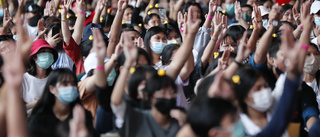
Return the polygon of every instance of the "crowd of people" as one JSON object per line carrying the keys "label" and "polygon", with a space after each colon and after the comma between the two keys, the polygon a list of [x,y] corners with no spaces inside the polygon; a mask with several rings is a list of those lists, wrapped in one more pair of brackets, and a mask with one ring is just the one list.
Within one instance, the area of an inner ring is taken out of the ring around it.
{"label": "crowd of people", "polygon": [[[320,46],[320,1],[304,0],[128,0],[0,0],[0,137],[92,137],[101,136],[142,137],[272,137],[288,136],[315,137],[320,136]],[[294,123],[299,125],[295,127],[289,126]]]}

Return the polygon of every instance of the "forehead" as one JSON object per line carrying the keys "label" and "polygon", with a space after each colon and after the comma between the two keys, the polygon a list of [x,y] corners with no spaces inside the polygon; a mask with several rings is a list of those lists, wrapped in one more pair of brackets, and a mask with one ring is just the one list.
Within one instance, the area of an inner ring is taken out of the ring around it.
{"label": "forehead", "polygon": [[151,37],[166,37],[166,34],[164,32],[160,32],[156,34]]}
{"label": "forehead", "polygon": [[308,51],[309,52],[318,52],[318,53],[320,52],[316,49],[317,48],[313,46],[309,46]]}
{"label": "forehead", "polygon": [[244,11],[251,11],[251,8],[247,7],[242,7],[241,9]]}
{"label": "forehead", "polygon": [[230,36],[226,36],[224,40],[222,41],[225,43],[235,43],[235,42]]}
{"label": "forehead", "polygon": [[127,31],[127,35],[128,34],[131,36],[137,36],[138,35],[139,37],[139,33],[135,31]]}

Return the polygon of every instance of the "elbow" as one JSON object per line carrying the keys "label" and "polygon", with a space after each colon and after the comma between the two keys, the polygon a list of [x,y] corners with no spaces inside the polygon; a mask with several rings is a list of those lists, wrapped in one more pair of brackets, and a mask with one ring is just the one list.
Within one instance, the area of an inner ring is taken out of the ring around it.
{"label": "elbow", "polygon": [[115,106],[119,106],[121,104],[122,100],[118,99],[115,99],[111,98],[111,103]]}

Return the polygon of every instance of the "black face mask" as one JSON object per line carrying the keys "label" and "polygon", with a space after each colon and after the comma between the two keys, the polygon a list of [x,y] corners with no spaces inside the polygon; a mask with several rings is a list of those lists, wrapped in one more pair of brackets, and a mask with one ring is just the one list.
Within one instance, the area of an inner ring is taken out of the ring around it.
{"label": "black face mask", "polygon": [[33,27],[36,27],[38,23],[38,22],[41,18],[41,16],[40,15],[36,15],[32,17],[31,17],[28,22],[29,25]]}
{"label": "black face mask", "polygon": [[160,112],[161,113],[164,115],[168,115],[170,114],[170,110],[176,107],[176,98],[171,99],[161,98],[157,98],[157,102],[156,102],[155,106]]}

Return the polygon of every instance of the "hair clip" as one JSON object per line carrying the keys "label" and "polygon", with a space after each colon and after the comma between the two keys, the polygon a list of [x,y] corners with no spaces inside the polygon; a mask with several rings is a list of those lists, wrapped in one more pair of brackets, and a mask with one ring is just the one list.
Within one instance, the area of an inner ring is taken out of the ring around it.
{"label": "hair clip", "polygon": [[70,17],[69,15],[66,16],[68,20]]}
{"label": "hair clip", "polygon": [[232,76],[232,79],[233,83],[238,84],[240,84],[240,76],[239,75],[236,75]]}
{"label": "hair clip", "polygon": [[160,6],[157,4],[159,3],[155,4],[155,8],[158,8]]}
{"label": "hair clip", "polygon": [[146,14],[150,15],[151,13],[151,11],[147,11],[149,12]]}
{"label": "hair clip", "polygon": [[139,27],[143,27],[142,26],[141,22],[140,24],[138,24]]}
{"label": "hair clip", "polygon": [[150,5],[150,8],[153,8],[153,5]]}
{"label": "hair clip", "polygon": [[59,5],[60,10],[62,7],[62,5]]}
{"label": "hair clip", "polygon": [[164,24],[168,24],[168,21],[165,21]]}
{"label": "hair clip", "polygon": [[286,5],[284,4],[286,3],[282,3],[282,6]]}
{"label": "hair clip", "polygon": [[276,38],[278,36],[276,35],[278,34],[274,33],[273,32],[272,37]]}
{"label": "hair clip", "polygon": [[164,70],[163,69],[159,69],[161,70],[158,70],[158,75],[160,76],[164,76],[166,74]]}
{"label": "hair clip", "polygon": [[100,22],[104,21],[103,20],[103,17],[100,17]]}
{"label": "hair clip", "polygon": [[130,73],[133,74],[134,73],[136,69],[133,67],[130,68]]}
{"label": "hair clip", "polygon": [[58,12],[61,13],[61,9],[58,9]]}
{"label": "hair clip", "polygon": [[91,34],[89,37],[89,40],[93,40],[93,36]]}
{"label": "hair clip", "polygon": [[125,21],[122,21],[122,24],[125,24]]}
{"label": "hair clip", "polygon": [[108,8],[107,13],[110,14],[110,9],[109,10]]}
{"label": "hair clip", "polygon": [[224,10],[221,12],[224,14],[227,12]]}
{"label": "hair clip", "polygon": [[78,17],[78,14],[74,15],[77,17]]}
{"label": "hair clip", "polygon": [[214,52],[214,58],[217,58],[219,56],[219,52]]}
{"label": "hair clip", "polygon": [[255,27],[252,25],[250,25],[250,29],[253,29]]}

